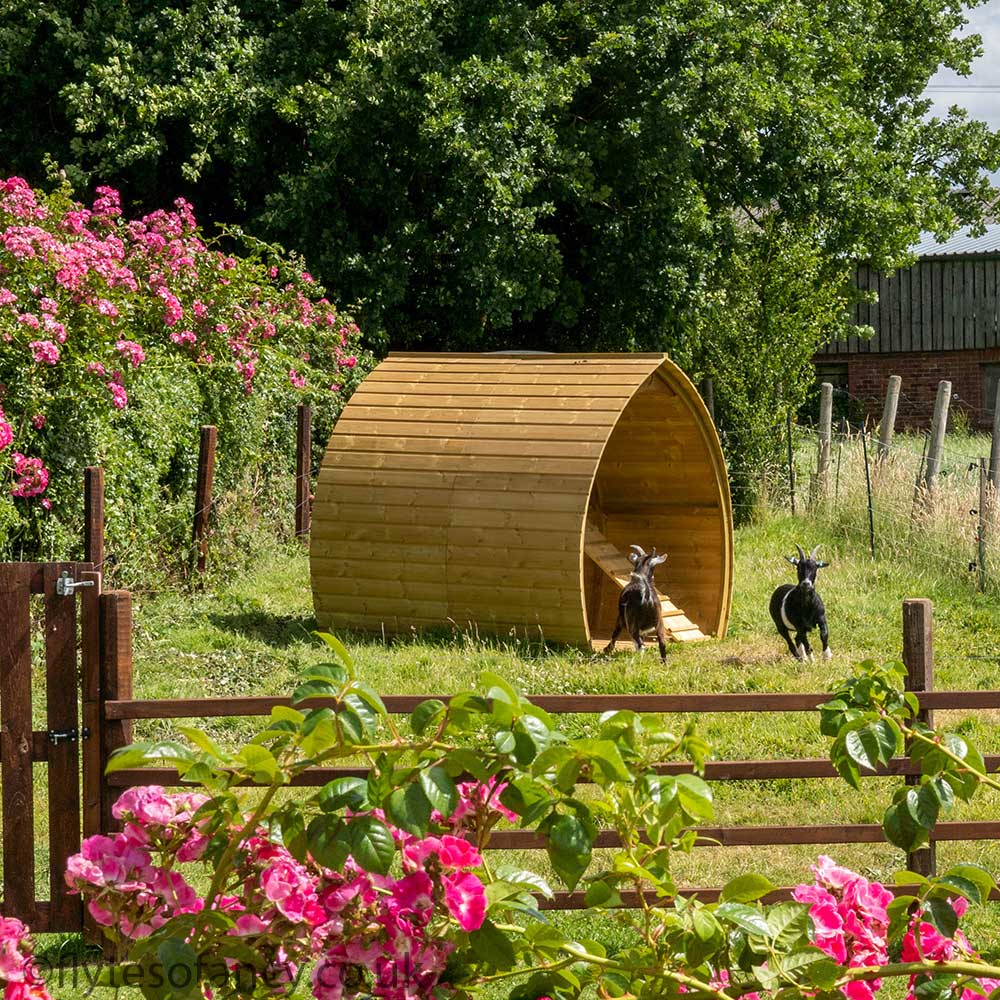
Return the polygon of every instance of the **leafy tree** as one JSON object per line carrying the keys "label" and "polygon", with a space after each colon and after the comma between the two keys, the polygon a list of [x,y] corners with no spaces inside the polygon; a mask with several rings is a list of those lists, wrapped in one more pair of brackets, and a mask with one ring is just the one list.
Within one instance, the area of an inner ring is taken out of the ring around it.
{"label": "leafy tree", "polygon": [[[844,325],[851,293],[846,261],[863,258],[888,271],[907,261],[907,248],[923,228],[942,233],[978,219],[990,188],[983,172],[1000,165],[998,137],[956,108],[943,119],[927,119],[926,81],[942,65],[965,73],[979,50],[978,37],[953,38],[968,4],[957,0],[883,0],[869,4],[791,0],[694,0],[549,3],[506,0],[202,0],[182,5],[18,1],[23,8],[0,29],[0,81],[12,96],[0,158],[30,174],[44,151],[68,165],[74,177],[116,181],[146,207],[184,193],[208,216],[248,224],[303,253],[338,301],[359,304],[363,326],[392,345],[447,348],[666,349],[692,374],[716,370],[730,428],[756,426],[802,400],[812,348]],[[780,350],[782,378],[773,378],[772,350]]]}

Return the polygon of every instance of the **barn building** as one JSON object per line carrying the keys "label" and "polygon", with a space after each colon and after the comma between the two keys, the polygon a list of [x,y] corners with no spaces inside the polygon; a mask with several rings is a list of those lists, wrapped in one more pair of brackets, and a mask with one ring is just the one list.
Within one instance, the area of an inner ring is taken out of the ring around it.
{"label": "barn building", "polygon": [[939,380],[951,380],[953,388],[953,407],[965,409],[974,428],[991,426],[1000,364],[1000,224],[990,224],[983,236],[973,237],[966,228],[941,244],[927,233],[913,249],[918,262],[888,277],[863,264],[856,269],[858,287],[877,291],[878,302],[857,304],[853,322],[875,328],[871,340],[855,336],[831,344],[815,357],[818,378],[847,390],[873,419],[879,419],[889,375],[898,374],[903,380],[896,427],[922,428],[928,425]]}

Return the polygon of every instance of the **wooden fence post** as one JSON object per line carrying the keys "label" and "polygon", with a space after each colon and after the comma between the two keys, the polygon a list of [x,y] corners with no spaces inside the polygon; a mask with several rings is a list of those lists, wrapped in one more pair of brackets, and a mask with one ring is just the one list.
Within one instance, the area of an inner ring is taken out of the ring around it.
{"label": "wooden fence post", "polygon": [[881,422],[877,453],[879,463],[888,457],[891,446],[901,386],[901,376],[893,375],[889,377]]}
{"label": "wooden fence post", "polygon": [[987,460],[983,457],[979,458],[979,496],[977,526],[977,559],[979,575],[979,588],[981,592],[985,592],[986,582],[986,537],[988,518],[988,506],[990,502],[987,471]]}
{"label": "wooden fence post", "polygon": [[120,827],[110,812],[117,795],[104,776],[104,769],[114,751],[132,742],[132,722],[128,720],[108,720],[104,718],[104,706],[107,701],[131,699],[132,695],[132,615],[131,594],[126,591],[107,591],[101,595],[101,672],[100,715],[102,719],[101,744],[101,830],[106,834]]}
{"label": "wooden fence post", "polygon": [[[933,689],[933,603],[927,599],[908,599],[903,602],[903,661],[907,669],[907,689],[919,694]],[[909,870],[927,876],[934,875],[936,868],[936,845],[932,840],[928,847],[908,853],[907,864]],[[918,717],[929,726],[933,726],[933,712],[922,708]],[[920,775],[907,775],[906,784],[919,785]]]}
{"label": "wooden fence post", "polygon": [[790,409],[786,414],[787,447],[788,469],[788,477],[790,493],[790,503],[792,516],[796,515],[795,490],[795,477],[793,447],[792,436],[792,420]]}
{"label": "wooden fence post", "polygon": [[716,422],[715,415],[714,388],[714,379],[710,376],[705,376],[702,380],[700,388],[700,393],[709,413],[714,426]]}
{"label": "wooden fence post", "polygon": [[832,426],[833,388],[831,383],[823,382],[821,386],[819,417],[819,437],[817,475],[818,483],[818,498],[823,501],[828,495]]}
{"label": "wooden fence post", "polygon": [[951,395],[952,385],[950,381],[942,380],[939,384],[933,415],[930,442],[929,441],[925,477],[926,487],[929,493],[933,493],[941,462],[941,455],[946,429]]}
{"label": "wooden fence post", "polygon": [[209,518],[211,510],[217,430],[214,425],[203,425],[200,429],[200,441],[194,521],[194,539],[197,545],[197,570],[199,574],[204,574],[207,565]]}
{"label": "wooden fence post", "polygon": [[311,525],[310,489],[311,475],[312,414],[310,405],[301,403],[298,407],[296,461],[295,500],[295,536],[302,540],[307,539]]}
{"label": "wooden fence post", "polygon": [[84,477],[84,561],[93,564],[95,571],[102,572],[105,559],[105,540],[104,536],[105,512],[104,471],[100,466],[85,467]]}
{"label": "wooden fence post", "polygon": [[996,393],[994,401],[994,409],[989,466],[989,478],[995,494],[1000,492],[1000,380],[998,380]]}

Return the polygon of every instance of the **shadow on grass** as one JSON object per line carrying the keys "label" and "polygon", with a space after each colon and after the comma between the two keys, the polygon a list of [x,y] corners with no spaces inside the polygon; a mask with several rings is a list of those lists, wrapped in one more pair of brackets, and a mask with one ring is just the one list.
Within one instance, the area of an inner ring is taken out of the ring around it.
{"label": "shadow on grass", "polygon": [[239,634],[274,647],[285,647],[305,641],[314,641],[313,632],[317,631],[318,626],[314,615],[276,615],[261,609],[253,609],[230,614],[211,613],[208,617],[210,622],[222,631]]}

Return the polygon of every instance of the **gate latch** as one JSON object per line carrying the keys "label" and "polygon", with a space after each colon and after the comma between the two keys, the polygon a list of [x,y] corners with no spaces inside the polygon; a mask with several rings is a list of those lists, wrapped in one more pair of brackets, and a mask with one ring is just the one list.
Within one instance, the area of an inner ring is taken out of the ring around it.
{"label": "gate latch", "polygon": [[47,734],[48,741],[54,745],[58,745],[63,742],[68,742],[73,743],[78,742],[82,739],[88,739],[91,735],[89,727],[85,727],[81,730],[74,728],[63,730],[49,730]]}
{"label": "gate latch", "polygon": [[71,596],[77,588],[94,586],[94,580],[79,581],[75,581],[68,571],[63,571],[56,583],[56,594],[59,596]]}

